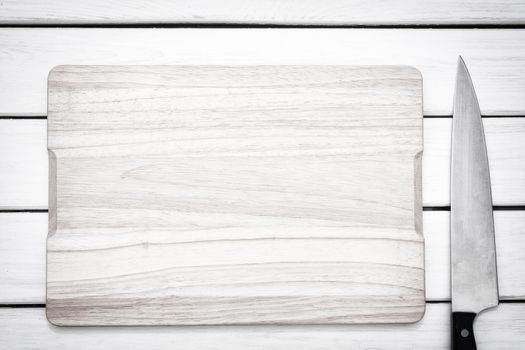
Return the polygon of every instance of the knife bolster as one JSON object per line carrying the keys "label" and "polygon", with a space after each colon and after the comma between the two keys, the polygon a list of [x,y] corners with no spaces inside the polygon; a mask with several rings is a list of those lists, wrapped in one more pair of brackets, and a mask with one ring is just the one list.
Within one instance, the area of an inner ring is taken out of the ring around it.
{"label": "knife bolster", "polygon": [[473,329],[473,323],[477,313],[463,312],[452,312],[452,350],[476,350],[476,344]]}

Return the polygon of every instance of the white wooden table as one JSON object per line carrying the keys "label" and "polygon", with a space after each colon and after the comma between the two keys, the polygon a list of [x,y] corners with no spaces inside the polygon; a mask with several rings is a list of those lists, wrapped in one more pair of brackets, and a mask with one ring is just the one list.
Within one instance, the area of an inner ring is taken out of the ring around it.
{"label": "white wooden table", "polygon": [[[479,316],[475,326],[479,349],[522,349],[525,342],[525,2],[518,0],[411,1],[303,0],[263,1],[249,0],[151,1],[146,4],[137,0],[119,1],[7,0],[0,3],[0,182],[0,349],[128,349],[132,348],[241,349],[447,349],[449,344],[449,162],[452,100],[457,56],[461,54],[469,67],[477,91],[486,130],[494,199],[501,306]],[[50,69],[59,64],[402,64],[415,66],[422,72],[424,83],[424,231],[426,243],[426,314],[421,322],[409,325],[353,326],[306,326],[59,328],[47,323],[45,316],[45,244],[47,225],[46,78]]]}

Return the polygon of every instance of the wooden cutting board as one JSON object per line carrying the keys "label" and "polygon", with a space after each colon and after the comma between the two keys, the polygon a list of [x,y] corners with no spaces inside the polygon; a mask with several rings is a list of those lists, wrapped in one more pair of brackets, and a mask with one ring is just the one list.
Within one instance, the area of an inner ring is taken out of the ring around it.
{"label": "wooden cutting board", "polygon": [[414,322],[424,314],[424,248],[421,219],[422,83],[419,71],[408,67],[288,66],[58,66],[49,74],[48,129],[50,172],[49,237],[47,243],[47,317],[54,325],[306,324]]}

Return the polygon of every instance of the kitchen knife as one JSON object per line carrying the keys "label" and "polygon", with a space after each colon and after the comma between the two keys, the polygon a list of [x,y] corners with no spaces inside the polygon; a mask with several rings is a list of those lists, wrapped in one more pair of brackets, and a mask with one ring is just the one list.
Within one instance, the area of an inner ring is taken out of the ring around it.
{"label": "kitchen knife", "polygon": [[486,309],[498,305],[498,293],[494,227],[489,166],[483,127],[479,106],[469,73],[463,60],[460,56],[458,65],[454,101],[452,141],[451,182],[451,286],[452,308],[452,350],[477,349],[473,331],[473,322],[477,314]]}

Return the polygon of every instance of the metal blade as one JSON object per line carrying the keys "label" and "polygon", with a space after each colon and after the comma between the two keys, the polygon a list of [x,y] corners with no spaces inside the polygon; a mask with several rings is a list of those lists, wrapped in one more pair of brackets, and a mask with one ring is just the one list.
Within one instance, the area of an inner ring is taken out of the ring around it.
{"label": "metal blade", "polygon": [[495,240],[489,167],[484,132],[479,106],[469,73],[464,62],[460,56],[458,64],[456,87],[454,100],[451,175],[451,268],[452,312],[472,312],[476,313],[498,304],[498,294]]}

